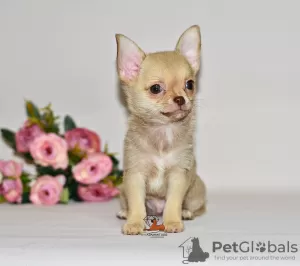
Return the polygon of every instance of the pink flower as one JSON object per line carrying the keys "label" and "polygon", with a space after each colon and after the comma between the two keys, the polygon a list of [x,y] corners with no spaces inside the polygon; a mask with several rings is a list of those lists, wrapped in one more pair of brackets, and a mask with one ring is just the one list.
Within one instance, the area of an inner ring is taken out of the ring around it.
{"label": "pink flower", "polygon": [[40,176],[34,183],[31,188],[30,195],[30,200],[33,204],[40,205],[54,205],[58,203],[60,199],[61,194],[63,190],[63,187],[66,181],[66,179],[64,175],[59,175],[55,177],[47,175],[43,175],[45,176]]}
{"label": "pink flower", "polygon": [[100,146],[101,142],[99,136],[94,132],[90,130],[83,128],[75,128],[65,133],[65,138],[68,144],[68,146],[70,150],[75,148],[76,147],[77,147],[82,151],[89,153],[101,152],[100,151]]}
{"label": "pink flower", "polygon": [[39,126],[35,124],[31,125],[30,126],[29,121],[26,121],[23,126],[16,134],[16,148],[18,152],[23,153],[27,152],[29,151],[29,147],[32,141],[37,137],[43,134],[43,132]]}
{"label": "pink flower", "polygon": [[23,186],[21,181],[18,177],[17,179],[4,179],[1,185],[1,193],[8,202],[13,203],[20,203],[22,202],[22,198]]}
{"label": "pink flower", "polygon": [[3,175],[3,176],[7,177],[18,178],[21,176],[22,172],[22,164],[19,163],[12,160],[4,161],[5,160],[0,160],[0,171]]}
{"label": "pink flower", "polygon": [[72,170],[75,180],[83,184],[94,184],[105,178],[112,170],[113,165],[112,161],[110,157],[102,153],[97,153],[95,154],[91,154],[85,159],[84,159],[78,164]]}
{"label": "pink flower", "polygon": [[118,189],[114,187],[110,187],[110,186],[106,184],[102,184],[98,183],[99,184],[94,184],[86,186],[78,186],[78,195],[83,201],[92,202],[98,202],[107,201],[119,194],[119,190]]}
{"label": "pink flower", "polygon": [[31,155],[37,164],[44,166],[50,166],[56,169],[66,169],[68,165],[68,161],[67,144],[65,140],[57,135],[53,133],[44,134],[34,139],[30,146],[30,151]]}

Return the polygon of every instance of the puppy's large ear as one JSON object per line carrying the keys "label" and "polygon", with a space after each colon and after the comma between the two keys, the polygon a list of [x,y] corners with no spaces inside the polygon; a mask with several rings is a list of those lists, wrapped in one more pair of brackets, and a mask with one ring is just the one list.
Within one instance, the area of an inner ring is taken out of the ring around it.
{"label": "puppy's large ear", "polygon": [[178,41],[176,46],[176,50],[182,54],[187,60],[190,64],[196,74],[199,70],[200,66],[200,58],[201,42],[201,38],[200,29],[198,25],[194,25],[187,29],[180,37]]}
{"label": "puppy's large ear", "polygon": [[117,50],[117,68],[119,77],[122,82],[128,83],[136,79],[139,73],[141,65],[146,55],[138,46],[135,42],[125,36],[120,34],[116,34]]}

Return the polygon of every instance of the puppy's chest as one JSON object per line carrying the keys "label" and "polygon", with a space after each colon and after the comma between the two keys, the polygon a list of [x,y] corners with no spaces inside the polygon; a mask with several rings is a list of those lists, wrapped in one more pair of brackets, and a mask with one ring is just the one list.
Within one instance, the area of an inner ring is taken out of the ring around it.
{"label": "puppy's chest", "polygon": [[151,192],[159,193],[164,191],[166,187],[167,178],[166,180],[166,171],[170,168],[178,164],[179,159],[179,155],[177,151],[172,152],[159,155],[153,155],[149,157],[149,163],[152,169],[151,174],[148,179],[147,181],[148,185],[148,190]]}
{"label": "puppy's chest", "polygon": [[148,186],[147,187],[149,192],[155,194],[163,194],[166,187],[166,178],[165,174],[168,168],[170,168],[178,163],[179,152],[174,148],[175,136],[176,132],[174,127],[167,126],[163,127],[154,128],[154,131],[149,132],[148,139],[149,151],[152,151],[147,154],[147,161],[151,169],[151,173],[147,181]]}
{"label": "puppy's chest", "polygon": [[177,140],[178,131],[175,127],[171,126],[160,126],[162,127],[155,128],[149,132],[148,139],[148,145],[153,149],[157,151],[158,152],[170,152],[170,151],[175,144]]}

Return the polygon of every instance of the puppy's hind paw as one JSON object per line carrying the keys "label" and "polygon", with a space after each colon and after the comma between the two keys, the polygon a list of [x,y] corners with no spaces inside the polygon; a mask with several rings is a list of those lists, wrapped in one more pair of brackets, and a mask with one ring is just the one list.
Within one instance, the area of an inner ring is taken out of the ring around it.
{"label": "puppy's hind paw", "polygon": [[194,219],[193,213],[191,211],[187,210],[182,210],[182,219],[186,220],[190,220]]}
{"label": "puppy's hind paw", "polygon": [[120,210],[117,214],[116,216],[120,219],[127,219],[127,211],[125,210]]}

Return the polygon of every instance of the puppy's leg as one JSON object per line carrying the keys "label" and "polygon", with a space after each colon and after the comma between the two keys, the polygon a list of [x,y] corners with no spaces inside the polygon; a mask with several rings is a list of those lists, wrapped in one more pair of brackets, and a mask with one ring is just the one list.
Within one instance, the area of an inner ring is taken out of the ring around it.
{"label": "puppy's leg", "polygon": [[128,207],[127,199],[126,198],[124,188],[122,184],[119,188],[120,192],[120,198],[119,196],[121,210],[117,213],[117,217],[120,219],[127,219]]}
{"label": "puppy's leg", "polygon": [[174,168],[173,170],[169,172],[168,177],[168,186],[166,199],[166,203],[163,215],[163,218],[166,232],[174,233],[178,232],[182,232],[184,230],[184,226],[181,217],[183,200],[187,190],[188,186],[188,182],[186,172],[186,170],[178,168]]}
{"label": "puppy's leg", "polygon": [[129,235],[134,235],[139,234],[143,232],[145,226],[144,221],[145,216],[146,218],[145,195],[145,181],[144,177],[140,174],[136,173],[128,173],[124,178],[124,190],[126,197],[128,205],[127,221],[123,227],[123,233]]}
{"label": "puppy's leg", "polygon": [[191,185],[186,195],[183,203],[182,218],[186,220],[190,220],[202,214],[206,211],[206,190],[204,182],[200,179],[200,177],[196,175],[194,181]]}

